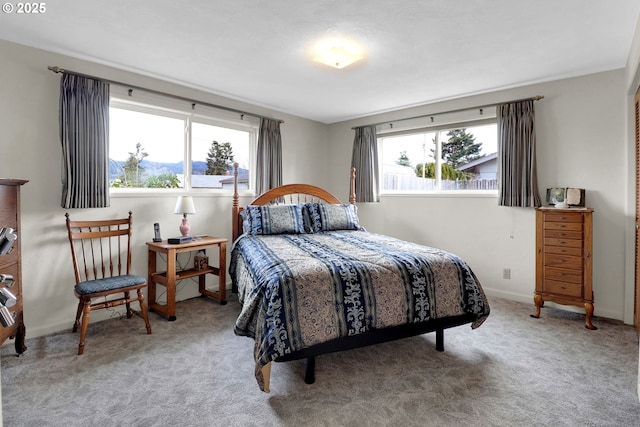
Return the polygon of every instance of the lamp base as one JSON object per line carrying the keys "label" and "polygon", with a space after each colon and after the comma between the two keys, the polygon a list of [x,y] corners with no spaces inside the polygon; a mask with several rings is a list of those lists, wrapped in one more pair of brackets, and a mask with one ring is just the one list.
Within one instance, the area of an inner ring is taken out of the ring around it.
{"label": "lamp base", "polygon": [[187,217],[183,218],[181,223],[179,227],[180,232],[182,235],[183,236],[188,236],[190,232],[190,225],[186,218]]}

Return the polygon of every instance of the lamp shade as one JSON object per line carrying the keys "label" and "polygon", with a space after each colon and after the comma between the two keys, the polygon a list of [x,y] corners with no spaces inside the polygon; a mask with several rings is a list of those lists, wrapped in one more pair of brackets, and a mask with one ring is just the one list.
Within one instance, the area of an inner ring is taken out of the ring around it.
{"label": "lamp shade", "polygon": [[192,196],[179,196],[176,203],[174,211],[175,214],[195,214],[196,212]]}

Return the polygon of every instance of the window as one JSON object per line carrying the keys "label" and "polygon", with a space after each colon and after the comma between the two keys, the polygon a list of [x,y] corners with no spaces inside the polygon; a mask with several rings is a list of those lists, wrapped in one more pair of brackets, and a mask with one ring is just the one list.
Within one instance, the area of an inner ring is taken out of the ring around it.
{"label": "window", "polygon": [[191,138],[192,142],[191,183],[192,188],[233,188],[233,181],[232,170],[229,166],[235,162],[239,163],[239,172],[238,183],[243,188],[248,188],[248,184],[250,165],[251,139],[255,137],[255,133],[223,126],[193,121],[192,125]]}
{"label": "window", "polygon": [[156,96],[138,96],[135,101],[112,95],[110,110],[109,162],[110,184],[111,188],[162,189],[172,188],[185,189],[233,189],[232,165],[239,162],[239,189],[247,189],[251,187],[250,173],[256,153],[258,124],[255,119],[240,118],[231,113],[218,111],[212,108],[198,106],[197,112],[190,112],[184,102],[162,99]]}
{"label": "window", "polygon": [[436,128],[428,128],[387,131],[379,131],[378,138],[382,168],[381,185],[382,192],[423,192],[469,190],[497,190],[497,129],[495,119],[478,122],[449,124],[445,126],[441,125]]}

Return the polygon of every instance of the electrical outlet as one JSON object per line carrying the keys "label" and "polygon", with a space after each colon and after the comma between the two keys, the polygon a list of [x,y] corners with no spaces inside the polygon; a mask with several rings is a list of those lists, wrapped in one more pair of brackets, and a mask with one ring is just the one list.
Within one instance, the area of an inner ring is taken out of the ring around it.
{"label": "electrical outlet", "polygon": [[510,279],[511,274],[511,270],[508,268],[504,268],[503,271],[503,279]]}

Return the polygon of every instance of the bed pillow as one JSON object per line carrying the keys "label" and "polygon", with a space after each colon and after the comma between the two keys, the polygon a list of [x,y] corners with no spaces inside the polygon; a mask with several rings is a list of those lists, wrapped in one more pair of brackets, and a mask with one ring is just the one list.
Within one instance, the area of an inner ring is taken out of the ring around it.
{"label": "bed pillow", "polygon": [[305,219],[309,222],[304,228],[313,232],[343,230],[361,230],[362,228],[359,224],[356,205],[350,204],[336,204],[314,203],[305,204],[306,215]]}
{"label": "bed pillow", "polygon": [[306,203],[303,208],[303,212],[304,228],[306,233],[311,233],[320,232],[322,228],[319,207],[319,203]]}
{"label": "bed pillow", "polygon": [[250,205],[242,212],[246,212],[243,222],[243,230],[246,234],[253,235],[294,234],[304,233],[304,229],[302,213],[302,205],[272,205],[260,206]]}
{"label": "bed pillow", "polygon": [[242,230],[244,234],[249,234],[251,225],[250,222],[247,212],[247,208],[243,208],[240,212],[240,216],[242,220]]}

